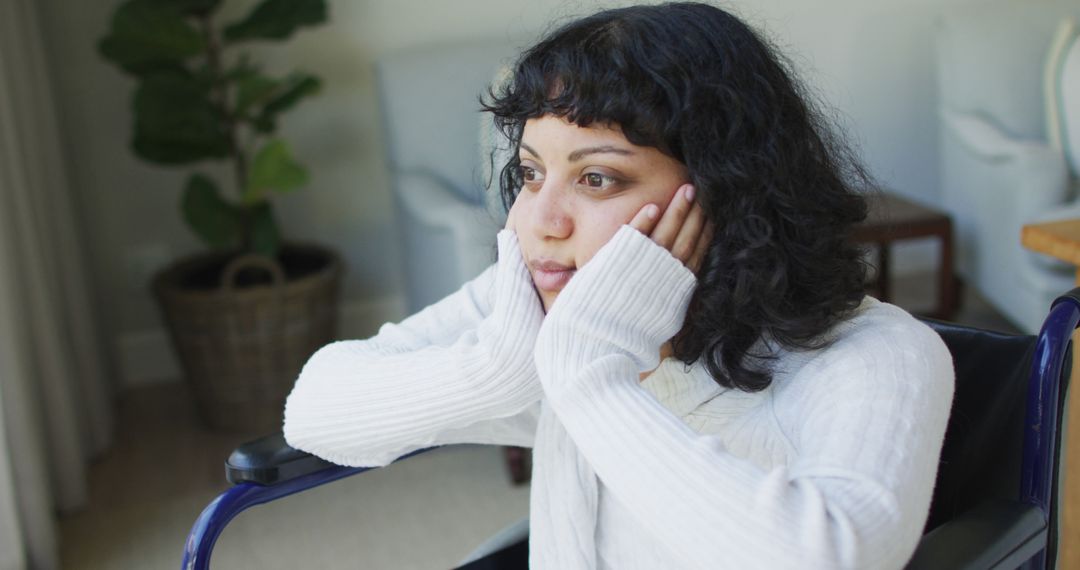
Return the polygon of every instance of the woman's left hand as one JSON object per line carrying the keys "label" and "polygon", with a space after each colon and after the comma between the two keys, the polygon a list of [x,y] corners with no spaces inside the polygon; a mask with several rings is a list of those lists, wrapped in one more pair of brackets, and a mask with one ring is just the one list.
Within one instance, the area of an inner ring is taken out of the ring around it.
{"label": "woman's left hand", "polygon": [[659,206],[651,203],[644,206],[628,224],[666,249],[696,275],[713,236],[713,225],[706,221],[703,209],[698,201],[694,201],[695,189],[692,184],[684,184],[675,193],[670,203],[661,216]]}

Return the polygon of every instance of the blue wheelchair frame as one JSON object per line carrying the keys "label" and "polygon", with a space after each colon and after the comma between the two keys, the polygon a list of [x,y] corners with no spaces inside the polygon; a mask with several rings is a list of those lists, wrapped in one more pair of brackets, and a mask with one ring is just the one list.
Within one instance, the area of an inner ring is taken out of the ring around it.
{"label": "blue wheelchair frame", "polygon": [[[1038,336],[1027,387],[1027,404],[1019,501],[998,501],[976,509],[973,515],[960,517],[925,535],[908,568],[1052,568],[1053,560],[1047,560],[1047,547],[1054,545],[1056,525],[1053,516],[1057,462],[1060,440],[1058,429],[1061,380],[1069,376],[1064,367],[1072,335],[1080,321],[1080,287],[1055,300]],[[209,504],[197,519],[187,539],[182,565],[185,570],[204,570],[208,568],[213,546],[227,524],[239,513],[248,508],[372,469],[337,466],[288,446],[280,433],[238,447],[226,462],[227,479],[235,485]],[[402,456],[398,461],[436,448],[427,448]],[[963,542],[964,554],[956,555],[958,541]]]}

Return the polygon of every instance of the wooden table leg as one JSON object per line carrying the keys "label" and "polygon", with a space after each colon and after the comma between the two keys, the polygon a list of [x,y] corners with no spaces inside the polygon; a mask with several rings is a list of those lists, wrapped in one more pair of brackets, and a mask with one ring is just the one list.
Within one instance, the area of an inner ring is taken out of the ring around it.
{"label": "wooden table leg", "polygon": [[507,465],[510,472],[512,483],[516,486],[525,484],[531,479],[531,450],[519,447],[507,446],[504,449]]}
{"label": "wooden table leg", "polygon": [[954,319],[958,308],[958,298],[953,256],[953,249],[952,226],[951,221],[946,221],[940,235],[941,249],[939,271],[937,318],[947,320]]}

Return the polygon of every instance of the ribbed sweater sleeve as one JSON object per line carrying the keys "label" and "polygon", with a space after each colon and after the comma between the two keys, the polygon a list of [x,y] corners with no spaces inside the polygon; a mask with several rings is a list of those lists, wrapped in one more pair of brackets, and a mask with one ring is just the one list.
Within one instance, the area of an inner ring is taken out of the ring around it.
{"label": "ribbed sweater sleeve", "polygon": [[895,327],[886,338],[862,337],[847,346],[840,341],[825,358],[810,362],[784,397],[789,406],[778,419],[796,451],[792,463],[768,471],[729,452],[721,436],[696,433],[639,385],[638,374],[655,366],[660,344],[677,331],[694,286],[692,274],[665,250],[625,225],[567,285],[545,319],[534,355],[549,405],[608,491],[672,553],[681,558],[679,568],[860,568],[901,568],[913,550],[925,521],[952,394],[952,362],[940,338],[911,318],[911,326]]}
{"label": "ribbed sweater sleeve", "polygon": [[411,451],[434,445],[465,442],[532,446],[542,393],[532,362],[532,348],[544,315],[514,233],[505,229],[498,234],[498,262],[450,296],[398,324],[385,324],[373,339],[334,342],[318,350],[305,364],[286,402],[283,431],[287,442],[293,447],[347,466],[382,466]]}

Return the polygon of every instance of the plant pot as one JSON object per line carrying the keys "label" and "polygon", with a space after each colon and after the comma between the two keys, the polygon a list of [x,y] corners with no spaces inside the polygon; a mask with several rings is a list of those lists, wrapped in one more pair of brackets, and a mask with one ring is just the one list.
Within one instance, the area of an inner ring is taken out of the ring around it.
{"label": "plant pot", "polygon": [[284,402],[304,363],[316,350],[335,339],[343,265],[338,254],[324,247],[307,244],[285,244],[276,258],[232,252],[204,253],[175,262],[155,276],[152,286],[170,332],[172,341],[203,420],[211,429],[263,433],[281,430]]}

